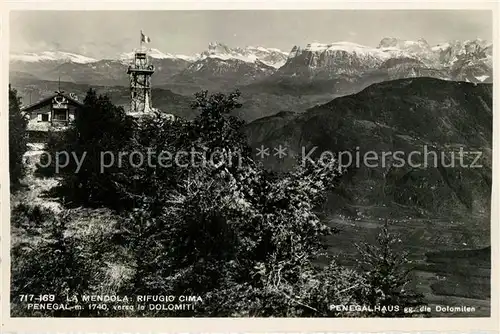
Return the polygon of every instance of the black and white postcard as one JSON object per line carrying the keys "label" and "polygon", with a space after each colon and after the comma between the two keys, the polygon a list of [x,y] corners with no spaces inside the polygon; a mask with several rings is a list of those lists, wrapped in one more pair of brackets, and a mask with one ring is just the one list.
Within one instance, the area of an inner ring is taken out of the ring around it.
{"label": "black and white postcard", "polygon": [[487,330],[494,328],[498,302],[498,276],[492,276],[498,249],[498,213],[495,202],[494,145],[494,68],[495,28],[493,4],[471,8],[389,8],[289,8],[209,7],[128,6],[80,4],[74,8],[52,7],[37,11],[14,7],[6,14],[9,30],[3,30],[5,76],[2,115],[2,185],[3,273],[2,304],[9,329],[32,322],[111,318],[132,329],[132,319],[179,321],[188,318],[202,330],[204,318],[245,318],[310,324],[317,320],[326,330],[338,322],[368,317],[387,325],[395,318],[419,319],[423,330],[454,320]]}

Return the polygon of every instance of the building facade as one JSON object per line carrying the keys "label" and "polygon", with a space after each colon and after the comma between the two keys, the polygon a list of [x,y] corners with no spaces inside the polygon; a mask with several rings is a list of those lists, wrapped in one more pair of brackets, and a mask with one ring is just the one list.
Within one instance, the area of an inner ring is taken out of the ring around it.
{"label": "building facade", "polygon": [[83,105],[73,94],[66,94],[62,91],[56,91],[55,94],[33,104],[21,108],[21,112],[26,116],[28,120],[27,129],[29,142],[43,142],[47,139],[49,130],[56,130],[63,129],[74,119],[77,112]]}

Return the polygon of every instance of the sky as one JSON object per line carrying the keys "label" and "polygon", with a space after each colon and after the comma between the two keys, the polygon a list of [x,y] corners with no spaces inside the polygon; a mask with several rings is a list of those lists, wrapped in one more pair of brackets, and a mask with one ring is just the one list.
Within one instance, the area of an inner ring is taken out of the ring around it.
{"label": "sky", "polygon": [[57,50],[77,53],[96,58],[112,58],[123,52],[129,52],[138,47],[141,28],[151,39],[150,47],[166,53],[192,55],[206,50],[209,42],[221,42],[231,47],[258,46],[278,48],[288,53],[294,45],[304,46],[313,42],[327,43],[345,41],[376,47],[383,37],[392,37],[411,40],[423,38],[433,45],[451,40],[463,40],[479,38],[492,41],[492,13],[488,11],[438,10],[295,10],[244,10],[206,11],[12,11],[10,17],[10,53],[53,51]]}

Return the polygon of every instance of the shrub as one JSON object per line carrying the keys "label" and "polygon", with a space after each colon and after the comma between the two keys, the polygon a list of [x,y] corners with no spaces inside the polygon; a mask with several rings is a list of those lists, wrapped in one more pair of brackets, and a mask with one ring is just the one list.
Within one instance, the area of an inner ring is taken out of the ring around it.
{"label": "shrub", "polygon": [[17,91],[9,86],[9,171],[11,187],[16,188],[19,184],[20,179],[24,176],[23,154],[27,151],[27,136],[26,132],[28,120],[22,115],[20,108],[20,99],[17,95]]}
{"label": "shrub", "polygon": [[[127,178],[116,164],[101,172],[101,152],[110,151],[117,155],[121,150],[125,152],[132,139],[135,126],[134,120],[125,114],[123,108],[113,105],[107,96],[97,95],[95,91],[90,88],[83,102],[83,107],[79,109],[74,120],[67,131],[60,133],[53,133],[48,144],[48,149],[53,161],[57,152],[67,152],[83,160],[81,168],[77,172],[77,165],[75,159],[71,158],[67,166],[61,169],[60,173],[63,179],[61,183],[61,191],[65,196],[67,200],[75,205],[106,206],[120,209],[130,203],[124,203],[120,188],[120,182],[126,182]],[[51,169],[53,173],[55,167],[52,163]]]}
{"label": "shrub", "polygon": [[[221,94],[209,95],[197,94],[195,106],[201,109],[200,115],[191,123],[165,123],[158,114],[141,125],[143,136],[139,142],[143,150],[153,145],[155,149],[167,147],[186,150],[190,147],[201,148],[208,154],[217,150],[222,153],[216,165],[209,164],[183,167],[173,166],[167,170],[140,170],[137,176],[138,183],[149,182],[148,193],[143,193],[142,205],[133,212],[123,227],[130,232],[124,239],[133,240],[129,248],[136,256],[136,273],[133,285],[134,293],[185,295],[200,295],[205,301],[196,307],[196,314],[217,316],[226,315],[270,316],[327,316],[336,313],[329,310],[328,303],[340,303],[353,297],[352,282],[359,275],[334,263],[322,270],[311,263],[326,252],[322,238],[333,231],[318,218],[316,209],[324,201],[324,196],[339,175],[334,165],[328,166],[312,164],[285,174],[275,174],[265,170],[251,159],[251,152],[240,132],[243,124],[227,114],[240,105],[235,102],[238,92],[227,97]],[[168,173],[164,177],[150,178],[157,173]],[[160,313],[156,315],[180,315],[183,313]],[[232,152],[239,152],[236,159]]]}
{"label": "shrub", "polygon": [[[66,185],[73,189],[78,188],[95,203],[99,201],[108,205],[131,203],[130,210],[122,211],[127,214],[117,227],[118,231],[109,242],[119,243],[129,254],[134,273],[120,287],[122,293],[129,295],[151,295],[200,296],[203,300],[196,304],[194,310],[139,312],[149,316],[285,316],[292,317],[359,316],[359,312],[345,312],[330,307],[334,305],[356,305],[383,306],[392,304],[413,305],[418,302],[404,289],[408,279],[405,257],[399,258],[393,249],[395,239],[385,229],[379,239],[378,249],[366,244],[362,249],[362,265],[359,271],[345,267],[332,260],[325,268],[315,264],[318,257],[327,254],[323,238],[334,231],[317,215],[328,191],[336,185],[340,173],[335,162],[325,165],[312,162],[286,173],[272,173],[255,162],[241,130],[244,123],[229,115],[238,106],[238,92],[228,95],[198,93],[193,106],[201,111],[193,122],[173,121],[158,112],[124,129],[122,137],[110,137],[109,141],[101,142],[89,124],[76,122],[73,129],[68,132],[70,146],[80,151],[100,149],[117,149],[124,146],[144,154],[152,152],[151,163],[138,167],[126,166],[120,170],[111,169],[104,175],[97,175],[93,161],[85,170],[84,176],[71,176],[81,183],[75,184],[66,174]],[[57,293],[95,291],[99,285],[91,274],[94,264],[102,261],[83,240],[65,232],[68,215],[49,220],[50,237],[33,250],[23,253],[16,247],[16,255],[23,259],[13,272],[18,294],[27,286],[45,288],[57,286]],[[159,153],[163,151],[176,152],[194,150],[205,155],[184,156],[174,164],[159,166]],[[114,110],[107,102],[89,93],[87,104],[109,106],[102,110]],[[376,313],[361,316],[386,316],[402,313]],[[137,130],[132,139],[128,136],[130,128]],[[206,161],[215,152],[218,157]]]}
{"label": "shrub", "polygon": [[[29,209],[22,205],[13,210],[13,221],[23,221],[27,219],[31,222],[26,225],[26,234],[24,240],[12,246],[12,260],[11,277],[12,283],[11,298],[13,306],[12,316],[20,316],[33,315],[32,310],[26,310],[27,301],[19,299],[24,295],[32,295],[36,297],[49,294],[55,296],[53,302],[57,304],[65,303],[67,297],[76,296],[80,298],[83,294],[91,292],[97,284],[95,277],[98,267],[93,255],[86,252],[84,243],[76,237],[66,228],[72,217],[69,212],[58,214],[39,207],[34,207]],[[44,310],[34,315],[45,316],[67,316],[74,315],[75,311],[59,309],[60,310]]]}

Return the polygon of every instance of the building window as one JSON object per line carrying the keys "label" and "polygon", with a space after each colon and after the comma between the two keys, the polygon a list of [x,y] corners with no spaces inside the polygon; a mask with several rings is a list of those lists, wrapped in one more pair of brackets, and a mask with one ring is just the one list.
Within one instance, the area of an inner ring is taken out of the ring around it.
{"label": "building window", "polygon": [[54,114],[53,119],[56,121],[67,121],[67,114],[66,110],[54,110]]}
{"label": "building window", "polygon": [[39,117],[37,117],[39,122],[48,122],[49,120],[49,116],[46,112],[45,114],[40,114],[36,115]]}

